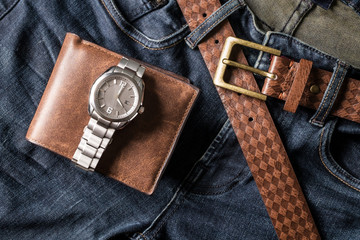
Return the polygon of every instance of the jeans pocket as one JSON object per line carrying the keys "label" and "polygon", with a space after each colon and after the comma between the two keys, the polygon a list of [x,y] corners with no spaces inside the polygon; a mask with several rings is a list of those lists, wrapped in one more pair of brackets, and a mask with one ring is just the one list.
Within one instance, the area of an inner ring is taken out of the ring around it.
{"label": "jeans pocket", "polygon": [[5,15],[11,11],[19,1],[20,0],[0,0],[0,21],[4,16],[5,18]]}
{"label": "jeans pocket", "polygon": [[107,12],[120,30],[126,34],[130,38],[147,49],[159,50],[171,47],[182,41],[184,37],[188,34],[189,30],[185,21],[182,16],[181,12],[175,1],[171,0],[163,0],[159,1],[149,0],[101,0],[101,1]]}
{"label": "jeans pocket", "polygon": [[229,191],[236,186],[252,178],[250,171],[244,158],[241,149],[231,125],[228,120],[202,157],[196,164],[188,180],[191,186],[190,192],[201,195],[215,195],[224,193]]}
{"label": "jeans pocket", "polygon": [[330,121],[324,128],[320,136],[319,153],[321,161],[327,171],[344,184],[353,189],[360,192],[360,163],[359,159],[360,155],[360,128],[359,124],[345,120],[341,119],[335,121]]}

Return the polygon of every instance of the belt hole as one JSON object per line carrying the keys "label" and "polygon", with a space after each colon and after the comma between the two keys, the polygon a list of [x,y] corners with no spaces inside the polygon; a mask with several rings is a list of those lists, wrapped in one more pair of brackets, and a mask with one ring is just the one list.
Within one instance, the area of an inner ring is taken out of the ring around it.
{"label": "belt hole", "polygon": [[219,40],[216,40],[214,41],[216,45],[217,44],[219,43]]}
{"label": "belt hole", "polygon": [[208,14],[204,13],[201,15],[205,18],[208,16],[206,15]]}
{"label": "belt hole", "polygon": [[248,120],[250,122],[252,122],[254,119],[251,117],[249,117]]}

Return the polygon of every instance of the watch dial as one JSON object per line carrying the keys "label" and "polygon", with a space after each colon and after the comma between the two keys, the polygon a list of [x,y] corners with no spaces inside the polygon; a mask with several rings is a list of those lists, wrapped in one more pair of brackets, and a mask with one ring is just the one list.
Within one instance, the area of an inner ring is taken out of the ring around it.
{"label": "watch dial", "polygon": [[126,77],[121,75],[116,75],[114,76],[108,76],[99,86],[95,94],[95,104],[96,108],[100,113],[103,117],[113,120],[121,120],[127,118],[135,112],[140,100],[138,89],[133,81]]}

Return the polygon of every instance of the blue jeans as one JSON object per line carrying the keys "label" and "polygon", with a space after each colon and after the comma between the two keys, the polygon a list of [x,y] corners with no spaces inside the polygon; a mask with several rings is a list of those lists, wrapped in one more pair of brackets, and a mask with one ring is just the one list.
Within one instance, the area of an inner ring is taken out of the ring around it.
{"label": "blue jeans", "polygon": [[[276,235],[261,198],[201,55],[197,49],[191,50],[182,39],[190,33],[182,14],[175,1],[119,0],[86,1],[2,0],[0,6],[0,219],[0,239],[224,239],[276,239]],[[120,183],[96,173],[86,172],[74,166],[69,160],[26,141],[25,135],[50,75],[66,32],[76,33],[82,38],[119,53],[133,57],[187,77],[201,92],[168,166],[153,195],[147,196]],[[360,237],[360,151],[359,124],[336,118],[329,118],[323,128],[308,123],[315,111],[299,108],[295,115],[282,110],[283,103],[271,98],[267,103],[303,190],[320,233],[324,239],[355,239]],[[282,50],[283,54],[297,59],[304,58],[314,61],[314,66],[332,71],[337,59],[284,33],[260,30],[255,24],[257,19],[246,6],[229,17],[237,36]],[[267,70],[270,56],[246,49],[246,55],[251,65]],[[360,79],[360,70],[351,67],[347,76]],[[263,80],[258,76],[260,86]]]}

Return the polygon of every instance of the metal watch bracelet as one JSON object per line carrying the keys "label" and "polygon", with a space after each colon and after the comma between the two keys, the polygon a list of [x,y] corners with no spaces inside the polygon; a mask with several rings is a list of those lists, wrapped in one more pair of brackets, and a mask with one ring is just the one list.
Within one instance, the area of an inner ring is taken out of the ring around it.
{"label": "metal watch bracelet", "polygon": [[[84,128],[84,132],[79,144],[73,156],[72,161],[79,167],[85,170],[94,171],[103,153],[109,144],[111,143],[112,137],[116,129],[118,129],[126,124],[126,122],[112,122],[105,119],[100,116],[94,111],[90,115],[91,117],[88,125]],[[123,57],[117,66],[120,67],[113,72],[119,72],[124,74],[132,78],[136,76],[141,79],[146,69],[138,63],[132,60]]]}

